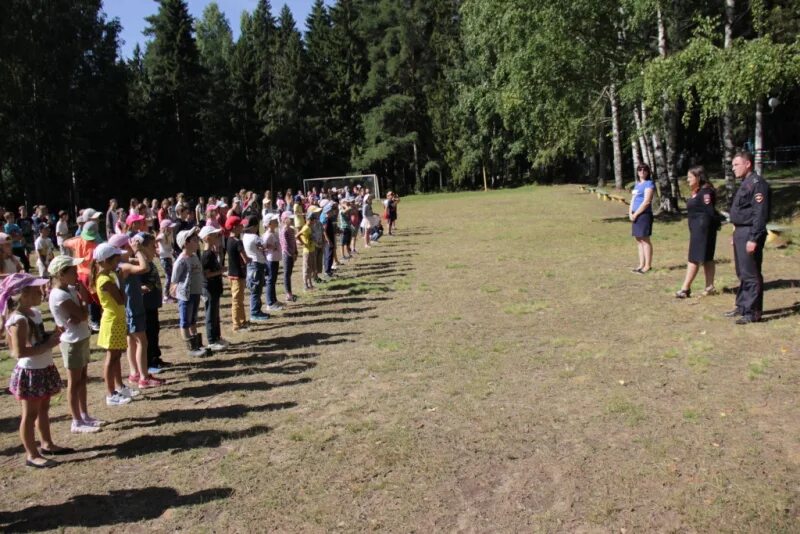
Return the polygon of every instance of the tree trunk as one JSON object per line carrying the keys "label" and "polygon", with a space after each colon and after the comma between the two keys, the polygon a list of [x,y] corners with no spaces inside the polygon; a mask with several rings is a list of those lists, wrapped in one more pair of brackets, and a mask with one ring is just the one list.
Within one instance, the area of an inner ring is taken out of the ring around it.
{"label": "tree trunk", "polygon": [[598,151],[599,155],[598,160],[597,187],[604,187],[607,177],[607,139],[606,132],[601,128],[598,140]]}
{"label": "tree trunk", "polygon": [[611,84],[609,91],[609,97],[611,105],[612,121],[612,134],[613,158],[615,185],[615,189],[622,189],[623,185],[622,164],[622,152],[620,142],[620,132],[619,109],[619,105],[617,97],[615,85]]}
{"label": "tree trunk", "polygon": [[763,142],[764,138],[763,119],[763,98],[758,98],[756,102],[755,125],[755,137],[754,142],[755,160],[754,169],[757,174],[762,175],[763,173],[763,161],[764,157]]}
{"label": "tree trunk", "polygon": [[[723,148],[722,167],[725,173],[725,185],[728,201],[731,202],[736,188],[735,181],[735,177],[732,170],[731,164],[734,152],[733,127],[733,118],[730,108],[723,114],[722,127],[722,142]],[[725,21],[724,48],[727,49],[732,46],[733,34],[733,27],[735,16],[735,0],[725,0]]]}
{"label": "tree trunk", "polygon": [[[664,99],[663,106],[664,119],[666,123],[665,139],[666,151],[665,156],[657,157],[659,165],[663,168],[660,176],[661,188],[661,208],[668,212],[677,212],[678,182],[675,166],[677,135],[677,117],[673,104]],[[660,6],[657,4],[658,49],[660,58],[666,58],[668,54],[668,48],[666,26]],[[663,175],[666,175],[666,183],[664,183]],[[661,149],[656,148],[656,153]]]}
{"label": "tree trunk", "polygon": [[482,172],[484,187],[484,191],[488,191],[487,173],[485,161],[482,165]]}
{"label": "tree trunk", "polygon": [[633,174],[635,178],[638,173],[638,168],[642,161],[642,160],[637,142],[633,137],[630,142],[631,146],[631,151],[633,166]]}
{"label": "tree trunk", "polygon": [[414,169],[415,177],[415,190],[417,193],[422,192],[423,186],[420,172],[419,171],[419,166],[418,155],[417,142],[412,142],[413,152]]}
{"label": "tree trunk", "polygon": [[641,152],[642,161],[649,166],[652,170],[654,166],[653,164],[653,160],[647,140],[643,124],[638,109],[634,108],[633,111],[635,124],[637,132],[638,141]]}

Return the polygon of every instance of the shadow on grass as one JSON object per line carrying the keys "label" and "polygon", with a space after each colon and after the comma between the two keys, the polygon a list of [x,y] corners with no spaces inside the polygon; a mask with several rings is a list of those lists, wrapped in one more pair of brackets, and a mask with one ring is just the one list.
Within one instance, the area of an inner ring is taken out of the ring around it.
{"label": "shadow on grass", "polygon": [[[374,310],[376,306],[368,306],[349,308],[324,309],[326,305],[315,303],[315,305],[308,306],[301,310],[282,313],[281,317],[292,318],[314,317],[320,315],[326,314],[343,315],[351,315],[363,313],[367,311]],[[327,305],[335,304],[332,302]],[[347,319],[348,320],[352,320],[352,318]]]}
{"label": "shadow on grass", "polygon": [[314,346],[333,345],[353,342],[353,339],[357,337],[358,333],[354,332],[347,332],[347,334],[330,334],[322,333],[307,332],[289,336],[281,336],[237,345],[238,350],[246,352],[253,351],[285,351]]}
{"label": "shadow on grass", "polygon": [[268,391],[278,388],[304,384],[312,382],[310,378],[301,378],[299,379],[273,383],[264,381],[260,382],[215,383],[210,383],[194,386],[185,387],[178,390],[167,392],[158,396],[148,396],[149,399],[156,400],[161,400],[188,397],[198,398],[211,397],[220,394],[241,391],[241,392]]}
{"label": "shadow on grass", "polygon": [[168,452],[174,454],[189,450],[204,448],[215,448],[220,446],[222,442],[258,436],[270,432],[271,428],[267,426],[256,426],[244,430],[230,431],[225,431],[217,429],[210,429],[195,431],[183,431],[168,435],[142,435],[117,444],[100,445],[78,451],[80,453],[97,453],[85,458],[73,460],[68,463],[80,463],[111,456],[122,459],[127,458],[133,458],[147,454]]}
{"label": "shadow on grass", "polygon": [[280,403],[270,403],[258,406],[248,406],[239,404],[209,408],[204,408],[164,411],[153,417],[127,418],[117,421],[113,424],[114,430],[125,430],[144,427],[152,427],[167,423],[191,423],[211,419],[228,419],[239,418],[254,413],[265,413],[297,407],[297,402],[282,402]]}
{"label": "shadow on grass", "polygon": [[[682,263],[684,264],[673,265],[660,268],[661,269],[669,271],[686,270],[686,263]],[[715,265],[723,265],[732,263],[730,259],[719,259],[714,261]]]}
{"label": "shadow on grass", "polygon": [[91,528],[106,527],[149,520],[159,518],[167,509],[208,503],[229,498],[234,493],[232,488],[212,488],[181,496],[175,488],[151,486],[129,490],[113,490],[106,494],[87,494],[74,496],[68,502],[52,505],[37,505],[13,512],[0,512],[0,525],[5,532],[24,532],[54,530],[70,527]]}
{"label": "shadow on grass", "polygon": [[211,380],[221,380],[238,377],[243,377],[257,375],[265,373],[274,374],[294,375],[303,373],[315,367],[318,363],[311,361],[296,361],[283,363],[277,366],[261,367],[254,367],[250,366],[233,369],[223,369],[203,370],[192,372],[187,375],[188,380],[210,381]]}
{"label": "shadow on grass", "polygon": [[[800,280],[794,279],[780,279],[776,280],[772,280],[764,282],[763,289],[765,291],[800,287]],[[735,294],[738,292],[739,286],[727,287],[723,289],[723,293],[730,294]]]}
{"label": "shadow on grass", "polygon": [[[319,353],[309,353],[297,355],[290,355],[283,353],[270,353],[268,354],[254,354],[225,360],[221,359],[207,359],[199,361],[195,364],[182,366],[191,369],[222,369],[232,367],[242,366],[247,367],[255,365],[261,366],[281,362],[288,360],[302,359],[311,359],[316,357]],[[177,369],[182,367],[175,366]]]}
{"label": "shadow on grass", "polygon": [[796,302],[795,304],[786,307],[763,311],[761,322],[767,322],[777,320],[789,317],[793,315],[800,314],[800,302]]}

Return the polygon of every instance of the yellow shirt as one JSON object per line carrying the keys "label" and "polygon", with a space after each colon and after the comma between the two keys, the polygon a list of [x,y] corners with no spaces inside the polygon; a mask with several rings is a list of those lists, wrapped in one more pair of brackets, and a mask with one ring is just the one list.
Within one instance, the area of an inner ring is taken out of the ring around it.
{"label": "yellow shirt", "polygon": [[308,252],[308,253],[316,251],[316,247],[312,238],[312,231],[309,225],[305,224],[300,230],[298,234],[298,238],[303,246],[304,253]]}

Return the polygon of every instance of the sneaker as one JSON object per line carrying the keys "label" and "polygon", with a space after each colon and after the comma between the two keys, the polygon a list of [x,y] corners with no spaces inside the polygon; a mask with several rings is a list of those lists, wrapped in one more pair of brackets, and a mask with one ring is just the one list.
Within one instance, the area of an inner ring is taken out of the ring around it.
{"label": "sneaker", "polygon": [[96,333],[100,331],[100,327],[99,323],[94,322],[90,322],[90,327],[91,331]]}
{"label": "sneaker", "polygon": [[281,311],[285,308],[279,304],[275,304],[267,307],[268,310],[271,311]]}
{"label": "sneaker", "polygon": [[106,396],[106,402],[107,406],[121,406],[127,404],[131,402],[131,398],[127,396],[124,396],[118,392],[114,392],[114,394],[110,396]]}
{"label": "sneaker", "polygon": [[139,388],[142,389],[157,387],[164,385],[165,381],[151,376],[146,378],[142,378],[138,383]]}
{"label": "sneaker", "polygon": [[209,344],[207,347],[213,351],[220,351],[225,349],[227,345],[224,345],[218,342],[214,342]]}
{"label": "sneaker", "polygon": [[73,421],[71,425],[71,432],[76,434],[81,433],[95,433],[100,431],[100,427],[88,424],[83,421]]}
{"label": "sneaker", "polygon": [[156,366],[157,367],[148,367],[148,373],[151,375],[158,374],[164,370],[160,367]]}
{"label": "sneaker", "polygon": [[264,313],[258,313],[260,314],[255,314],[250,317],[251,321],[265,321],[269,319],[270,317],[268,314]]}
{"label": "sneaker", "polygon": [[219,338],[216,342],[216,344],[218,344],[226,348],[231,344],[226,340],[222,338]]}
{"label": "sneaker", "polygon": [[87,425],[98,427],[101,427],[105,425],[105,421],[97,419],[93,417],[84,414],[83,419],[83,423]]}
{"label": "sneaker", "polygon": [[234,328],[232,329],[234,333],[243,333],[250,332],[250,327],[248,326],[241,326],[243,327]]}
{"label": "sneaker", "polygon": [[191,357],[198,358],[206,356],[207,354],[206,348],[202,347],[199,348],[194,350],[190,350],[187,354]]}
{"label": "sneaker", "polygon": [[135,389],[132,389],[126,385],[119,390],[118,391],[119,394],[125,397],[127,397],[131,399],[140,395],[140,391]]}
{"label": "sneaker", "polygon": [[131,385],[136,385],[140,380],[140,376],[137,374],[130,374],[128,378],[129,383],[133,384]]}

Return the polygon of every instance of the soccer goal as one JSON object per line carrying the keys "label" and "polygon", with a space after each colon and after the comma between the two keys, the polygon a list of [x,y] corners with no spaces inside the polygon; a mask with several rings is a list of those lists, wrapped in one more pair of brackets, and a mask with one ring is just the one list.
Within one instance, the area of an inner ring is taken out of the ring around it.
{"label": "soccer goal", "polygon": [[315,178],[303,179],[303,186],[306,193],[315,187],[319,190],[323,188],[329,189],[334,187],[338,190],[343,189],[346,185],[352,192],[356,185],[360,185],[365,188],[369,188],[375,198],[380,198],[380,189],[378,177],[374,174],[368,175],[358,175],[331,177]]}

